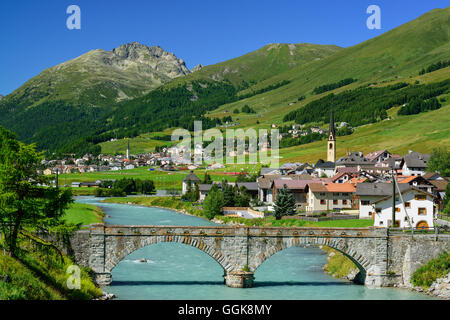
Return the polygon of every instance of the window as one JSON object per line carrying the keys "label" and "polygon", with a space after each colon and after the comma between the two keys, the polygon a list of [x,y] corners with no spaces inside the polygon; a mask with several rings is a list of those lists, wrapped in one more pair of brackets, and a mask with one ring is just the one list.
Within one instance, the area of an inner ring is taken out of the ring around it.
{"label": "window", "polygon": [[410,202],[405,202],[405,208],[410,208]]}
{"label": "window", "polygon": [[350,194],[346,193],[342,193],[342,196],[348,196]]}
{"label": "window", "polygon": [[383,225],[383,221],[380,221],[380,225]]}
{"label": "window", "polygon": [[322,192],[318,194],[321,196],[325,196],[325,193]]}
{"label": "window", "polygon": [[400,208],[398,207],[396,207],[395,210],[395,212],[400,212]]}
{"label": "window", "polygon": [[338,204],[338,200],[333,200],[333,205],[337,205]]}
{"label": "window", "polygon": [[426,208],[418,208],[418,215],[426,215]]}
{"label": "window", "polygon": [[375,211],[377,213],[381,213],[381,209],[380,208],[376,208]]}
{"label": "window", "polygon": [[420,194],[416,194],[415,196],[415,200],[426,200],[426,195]]}
{"label": "window", "polygon": [[361,200],[361,205],[370,205],[370,201],[368,200]]}
{"label": "window", "polygon": [[320,202],[321,205],[325,205],[326,203],[327,202],[323,199],[321,199]]}
{"label": "window", "polygon": [[345,205],[347,205],[347,200],[342,200],[342,204]]}

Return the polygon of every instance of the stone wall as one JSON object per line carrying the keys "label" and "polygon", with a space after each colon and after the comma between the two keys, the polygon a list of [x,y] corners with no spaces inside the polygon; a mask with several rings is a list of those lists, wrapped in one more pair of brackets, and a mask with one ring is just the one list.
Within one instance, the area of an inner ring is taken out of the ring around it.
{"label": "stone wall", "polygon": [[410,280],[411,276],[418,268],[422,266],[430,260],[438,256],[441,252],[445,251],[450,252],[450,235],[438,235],[437,240],[434,235],[414,235],[413,237],[406,235],[390,235],[388,246],[389,263],[387,272],[391,274],[391,284],[406,287],[412,287]]}

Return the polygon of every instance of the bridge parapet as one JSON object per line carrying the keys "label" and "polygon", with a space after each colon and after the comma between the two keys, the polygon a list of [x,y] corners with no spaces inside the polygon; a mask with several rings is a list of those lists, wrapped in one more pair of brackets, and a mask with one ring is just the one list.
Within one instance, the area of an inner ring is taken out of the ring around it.
{"label": "bridge parapet", "polygon": [[111,280],[111,270],[125,257],[136,250],[149,245],[164,242],[176,242],[196,247],[216,260],[224,270],[225,281],[228,286],[249,287],[253,282],[253,274],[260,265],[274,254],[292,246],[322,245],[336,249],[351,259],[358,267],[367,285],[382,286],[408,282],[412,271],[420,263],[413,263],[419,260],[416,256],[427,247],[433,247],[433,255],[449,247],[450,242],[444,241],[434,244],[427,239],[415,240],[402,236],[394,235],[390,237],[386,228],[313,228],[295,227],[289,228],[267,227],[202,226],[106,226],[102,224],[90,225],[89,248],[89,265],[95,273],[99,284],[109,284]]}

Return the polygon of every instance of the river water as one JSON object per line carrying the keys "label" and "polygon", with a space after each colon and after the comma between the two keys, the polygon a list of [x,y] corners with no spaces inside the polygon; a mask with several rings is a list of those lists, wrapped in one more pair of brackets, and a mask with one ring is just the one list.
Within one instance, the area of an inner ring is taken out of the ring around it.
{"label": "river water", "polygon": [[[326,262],[327,256],[321,249],[312,247],[304,248],[295,247],[283,250],[264,262],[256,271],[254,287],[246,289],[228,288],[223,283],[223,270],[215,260],[196,248],[176,243],[159,243],[138,250],[128,256],[112,270],[112,285],[102,288],[108,292],[113,293],[120,299],[152,299],[165,300],[208,299],[212,300],[277,299],[287,300],[320,299],[431,299],[431,297],[404,289],[384,288],[379,289],[353,284],[347,281],[335,279],[323,272],[322,267]],[[118,204],[101,203],[99,198],[87,197],[77,197],[76,202],[90,203],[99,207],[109,216],[104,219],[106,224],[115,225],[177,225],[203,226],[215,224],[201,218],[184,215],[170,210]],[[139,262],[144,257],[148,262]]]}

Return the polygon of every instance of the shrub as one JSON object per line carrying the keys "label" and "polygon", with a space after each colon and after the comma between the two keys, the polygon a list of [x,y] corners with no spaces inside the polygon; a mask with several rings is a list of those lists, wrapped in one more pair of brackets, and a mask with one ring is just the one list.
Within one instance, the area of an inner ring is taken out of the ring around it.
{"label": "shrub", "polygon": [[426,288],[430,287],[433,282],[437,279],[446,276],[450,271],[450,253],[446,252],[440,254],[437,258],[433,259],[428,262],[423,266],[416,270],[411,278],[411,282],[416,286]]}

